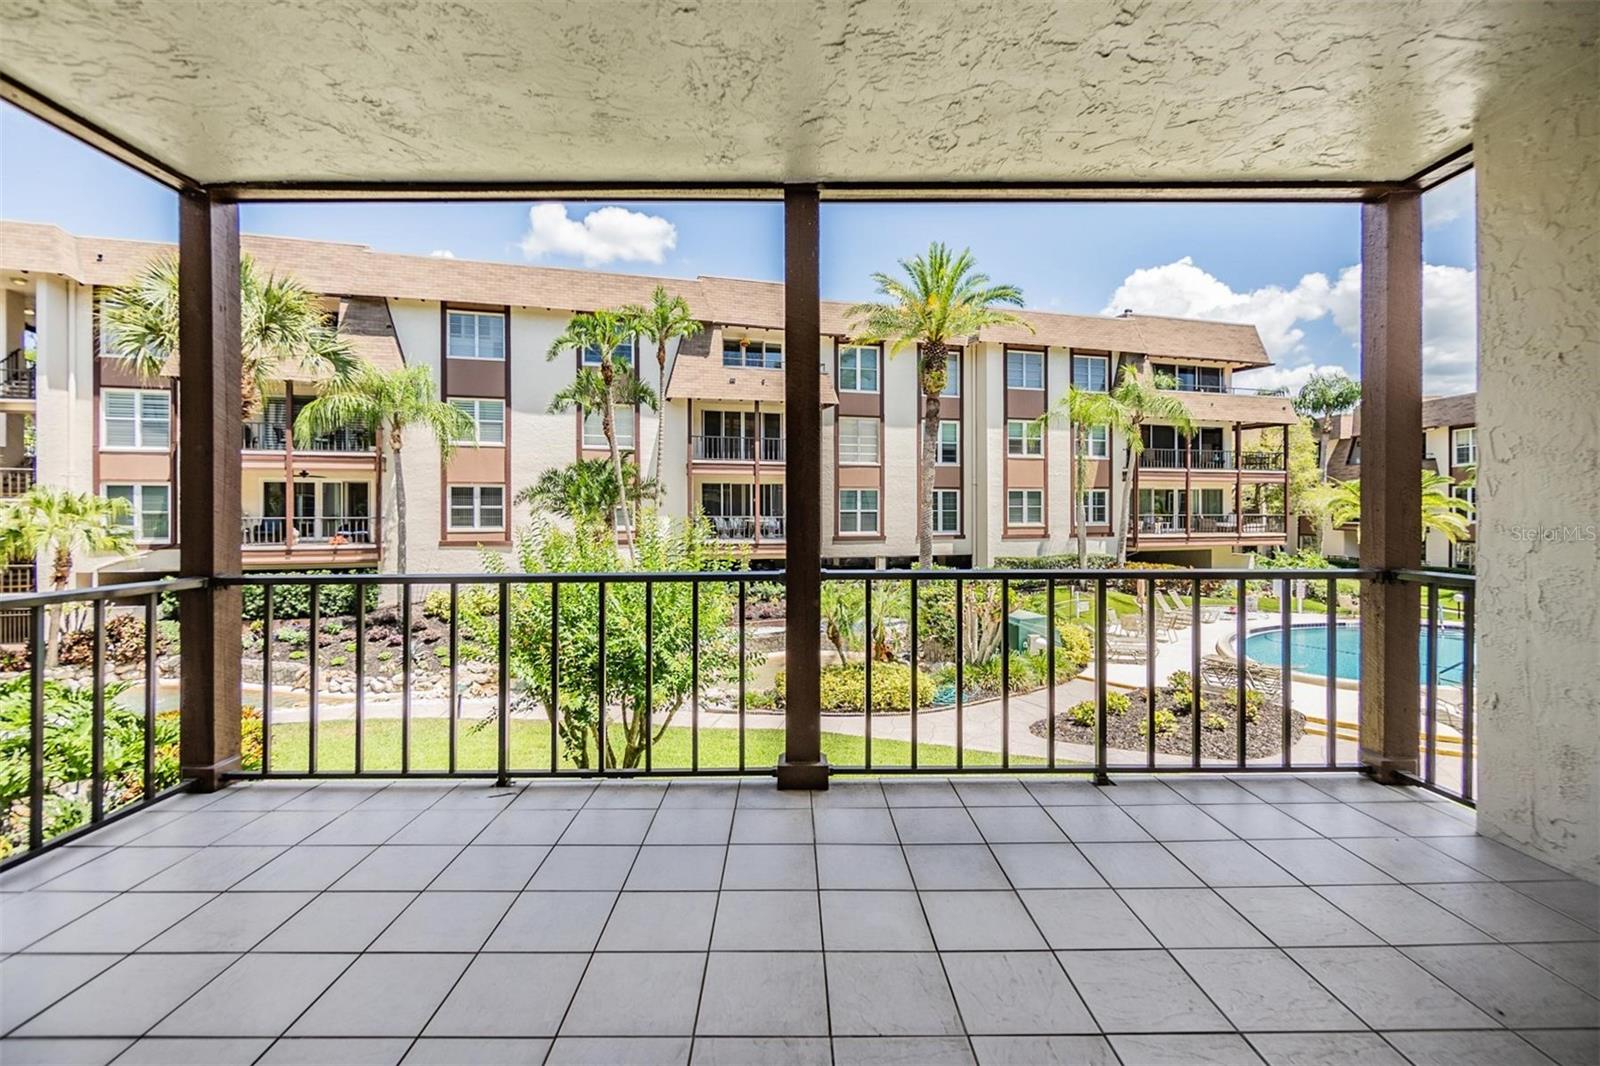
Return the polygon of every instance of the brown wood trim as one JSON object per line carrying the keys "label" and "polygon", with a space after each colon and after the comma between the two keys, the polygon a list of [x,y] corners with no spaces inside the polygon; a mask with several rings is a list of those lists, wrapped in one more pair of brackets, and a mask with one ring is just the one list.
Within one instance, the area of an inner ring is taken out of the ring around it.
{"label": "brown wood trim", "polygon": [[[1005,344],[1002,348],[1000,373],[1002,388],[1002,422],[1011,420],[1011,396],[1012,392],[1038,393],[1042,396],[1044,412],[1049,410],[1050,383],[1048,346],[1013,345]],[[1000,500],[1002,519],[1002,539],[1048,539],[1050,535],[1050,433],[1047,425],[1042,436],[1042,454],[1036,458],[1044,464],[1041,502],[1043,523],[1040,527],[1026,526],[1012,527],[1009,518],[1009,499],[1010,483],[1007,462],[1009,458],[1006,428],[1002,424],[1002,490]],[[1041,390],[1014,390],[1007,384],[1006,359],[1011,351],[1026,352],[1037,352],[1041,354]]]}

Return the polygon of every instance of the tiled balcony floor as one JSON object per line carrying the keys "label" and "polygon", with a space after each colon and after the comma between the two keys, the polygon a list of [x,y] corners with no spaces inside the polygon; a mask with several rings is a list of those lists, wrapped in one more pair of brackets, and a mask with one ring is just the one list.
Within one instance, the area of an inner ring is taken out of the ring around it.
{"label": "tiled balcony floor", "polygon": [[1474,835],[1471,812],[1426,795],[1346,776],[1126,779],[1104,790],[1079,779],[842,779],[826,794],[778,794],[766,780],[492,786],[478,783],[262,783],[176,798],[0,877],[0,1063],[946,1063],[1595,1063],[1600,1050],[1600,890]]}

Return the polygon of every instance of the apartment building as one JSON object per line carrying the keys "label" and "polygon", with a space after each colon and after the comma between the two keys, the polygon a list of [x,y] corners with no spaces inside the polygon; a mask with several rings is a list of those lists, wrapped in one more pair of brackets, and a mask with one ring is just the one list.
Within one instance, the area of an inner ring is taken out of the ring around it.
{"label": "apartment building", "polygon": [[[1436,531],[1424,533],[1424,566],[1474,568],[1476,557],[1476,483],[1464,484],[1475,472],[1479,460],[1476,418],[1476,392],[1423,399],[1423,469],[1450,477],[1454,483],[1451,494],[1468,502],[1472,508],[1466,539],[1455,543]],[[1337,418],[1329,453],[1328,478],[1340,483],[1361,477],[1360,408]],[[1358,528],[1354,523],[1336,527],[1326,522],[1321,533],[1322,553],[1331,559],[1355,559],[1358,555]]]}
{"label": "apartment building", "polygon": [[[471,414],[476,430],[444,463],[426,435],[409,437],[398,459],[407,490],[408,571],[475,569],[485,552],[508,552],[517,522],[514,495],[547,469],[606,452],[597,417],[549,411],[552,397],[599,353],[549,350],[573,312],[647,302],[658,283],[687,300],[703,331],[670,347],[664,376],[651,348],[632,344],[619,353],[662,393],[661,410],[620,411],[618,435],[646,471],[654,468],[658,427],[665,509],[674,517],[703,512],[717,536],[745,547],[757,565],[775,565],[783,557],[787,515],[800,505],[785,494],[783,290],[781,284],[712,277],[673,279],[378,253],[359,245],[247,236],[245,253],[325,296],[328,313],[359,356],[377,366],[425,365],[445,396]],[[1026,311],[1025,324],[985,330],[958,347],[941,403],[934,508],[937,555],[953,563],[991,564],[996,558],[1055,554],[1075,550],[1073,433],[1063,420],[1038,424],[1069,388],[1109,389],[1126,365],[1173,388],[1197,428],[1187,439],[1169,425],[1141,426],[1142,449],[1130,464],[1125,441],[1101,431],[1090,434],[1085,500],[1090,551],[1112,552],[1126,493],[1131,554],[1189,565],[1221,564],[1286,542],[1288,428],[1296,419],[1288,400],[1237,385],[1235,377],[1271,363],[1253,326],[1139,315],[1096,317]],[[52,226],[9,222],[0,224],[7,351],[33,346],[32,396],[0,400],[8,424],[0,467],[28,468],[42,481],[129,500],[138,554],[82,561],[80,580],[123,580],[176,568],[176,377],[138,380],[100,351],[95,303],[107,287],[125,283],[170,246],[72,235]],[[244,427],[241,545],[248,570],[391,566],[396,549],[393,477],[365,432],[353,429],[298,447],[288,427],[326,382],[297,372],[285,375]],[[897,564],[916,555],[920,400],[915,353],[853,342],[845,304],[824,303],[822,351],[824,554],[838,565]],[[6,407],[35,419],[31,457]]]}

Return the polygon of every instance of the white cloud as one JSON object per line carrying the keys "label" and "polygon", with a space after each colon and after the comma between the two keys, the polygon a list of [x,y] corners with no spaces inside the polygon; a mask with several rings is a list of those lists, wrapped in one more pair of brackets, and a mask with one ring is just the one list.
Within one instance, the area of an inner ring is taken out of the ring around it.
{"label": "white cloud", "polygon": [[1475,205],[1475,173],[1469,170],[1464,174],[1422,193],[1423,222],[1425,226],[1442,225],[1473,214]]}
{"label": "white cloud", "polygon": [[569,217],[566,206],[558,203],[541,203],[529,208],[529,230],[520,242],[523,251],[531,260],[551,255],[580,259],[585,266],[597,266],[615,261],[661,263],[667,253],[676,246],[676,227],[668,219],[616,207],[602,207],[579,219]]}
{"label": "white cloud", "polygon": [[1272,285],[1246,292],[1237,292],[1186,257],[1159,267],[1138,269],[1128,276],[1114,292],[1102,314],[1117,314],[1126,308],[1140,313],[1246,322],[1257,326],[1269,355],[1280,361],[1302,352],[1305,333],[1298,324],[1320,318],[1328,312],[1332,286],[1324,275],[1317,273],[1306,274],[1291,290]]}
{"label": "white cloud", "polygon": [[452,259],[456,258],[454,252],[448,249],[436,249],[429,253],[430,257],[446,259]]}
{"label": "white cloud", "polygon": [[[1443,395],[1471,391],[1476,387],[1477,341],[1475,270],[1454,266],[1425,264],[1423,268],[1423,349],[1424,391],[1431,395]],[[1331,309],[1334,321],[1353,344],[1359,345],[1360,322],[1359,314],[1360,269],[1358,265],[1344,269],[1333,289]]]}
{"label": "white cloud", "polygon": [[1312,375],[1322,373],[1341,374],[1351,376],[1346,368],[1334,364],[1322,365],[1307,363],[1296,367],[1278,365],[1237,372],[1234,377],[1234,384],[1244,388],[1267,390],[1282,387],[1291,395],[1297,393]]}

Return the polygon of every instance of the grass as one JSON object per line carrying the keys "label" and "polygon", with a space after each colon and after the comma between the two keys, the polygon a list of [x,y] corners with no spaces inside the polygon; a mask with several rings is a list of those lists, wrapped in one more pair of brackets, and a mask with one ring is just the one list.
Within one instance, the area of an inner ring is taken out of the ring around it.
{"label": "grass", "polygon": [[[546,721],[512,719],[510,734],[510,765],[514,769],[545,771],[550,766],[550,727]],[[418,718],[411,723],[411,770],[442,771],[448,768],[448,721],[440,718]],[[363,768],[368,771],[400,770],[401,722],[387,718],[366,721],[363,736]],[[496,732],[492,722],[465,720],[458,722],[457,766],[467,771],[496,769]],[[338,721],[318,724],[318,770],[330,772],[354,770],[354,722]],[[271,740],[273,771],[307,770],[309,729],[306,723],[280,723],[273,728]],[[706,769],[733,769],[739,766],[737,733],[728,729],[701,728],[699,742],[699,767]],[[691,729],[674,726],[654,744],[652,765],[658,769],[689,768],[692,764]],[[746,730],[746,767],[758,769],[774,766],[785,745],[783,729],[762,728]],[[865,765],[864,737],[824,731],[821,744],[829,762],[837,766]],[[876,767],[910,766],[911,745],[905,741],[874,738],[872,764]],[[949,745],[918,743],[919,766],[937,767],[955,765],[955,749]],[[973,766],[999,766],[999,753],[967,749],[963,762]],[[1039,758],[1012,756],[1013,766],[1041,765]],[[558,766],[575,770],[576,766],[563,750]],[[259,770],[259,760],[246,763],[245,770]]]}

